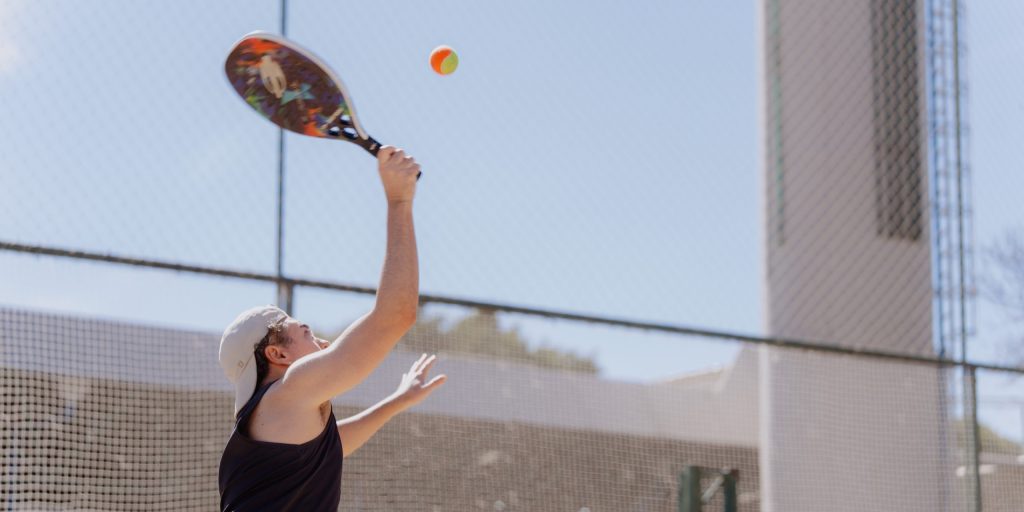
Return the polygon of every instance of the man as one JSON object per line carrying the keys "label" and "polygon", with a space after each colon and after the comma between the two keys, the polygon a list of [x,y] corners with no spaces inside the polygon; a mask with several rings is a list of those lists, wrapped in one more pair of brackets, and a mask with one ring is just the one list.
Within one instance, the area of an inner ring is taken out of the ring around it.
{"label": "man", "polygon": [[335,422],[330,399],[355,387],[372,373],[416,319],[418,304],[418,262],[411,210],[420,166],[400,149],[383,146],[378,155],[378,168],[388,205],[386,257],[373,309],[346,329],[332,345],[314,336],[309,328],[271,305],[246,310],[226,329],[220,345],[220,364],[236,387],[235,404],[236,424],[220,461],[219,478],[222,511],[336,511],[340,501],[342,459],[357,450],[393,416],[423,400],[446,380],[444,374],[424,384],[436,357],[424,354],[403,377],[395,393],[359,415]]}

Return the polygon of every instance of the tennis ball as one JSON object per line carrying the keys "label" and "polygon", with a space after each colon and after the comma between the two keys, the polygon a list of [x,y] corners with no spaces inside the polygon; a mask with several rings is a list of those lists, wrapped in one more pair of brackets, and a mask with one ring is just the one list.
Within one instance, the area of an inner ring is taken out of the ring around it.
{"label": "tennis ball", "polygon": [[453,73],[456,69],[458,65],[458,57],[455,51],[450,46],[442,45],[437,47],[431,52],[430,59],[431,68],[440,75],[447,75]]}

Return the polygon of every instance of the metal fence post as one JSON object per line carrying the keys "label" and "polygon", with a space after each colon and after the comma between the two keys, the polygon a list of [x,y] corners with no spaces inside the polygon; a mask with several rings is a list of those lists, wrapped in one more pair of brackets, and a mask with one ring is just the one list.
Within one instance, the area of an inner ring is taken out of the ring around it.
{"label": "metal fence post", "polygon": [[293,314],[294,287],[290,282],[278,281],[277,286],[277,306],[289,315]]}
{"label": "metal fence post", "polygon": [[964,402],[965,446],[966,457],[965,464],[965,476],[968,480],[969,491],[968,496],[968,510],[975,512],[982,512],[982,492],[980,476],[980,453],[981,449],[980,432],[977,413],[977,392],[976,369],[973,365],[964,365]]}
{"label": "metal fence post", "polygon": [[701,491],[700,487],[701,469],[695,466],[686,466],[680,475],[679,485],[678,508],[678,512],[701,512],[702,505],[701,500]]}
{"label": "metal fence post", "polygon": [[[289,315],[293,314],[292,308],[293,286],[289,283],[283,282],[284,237],[285,183],[285,136],[283,128],[278,128],[277,206],[276,229],[276,264],[277,290],[277,305]],[[281,0],[280,7],[280,30],[282,35],[287,35],[287,0]]]}
{"label": "metal fence post", "polygon": [[723,493],[724,505],[723,510],[726,512],[738,512],[737,482],[739,475],[739,471],[735,469],[731,469],[723,472],[724,481],[723,484]]}

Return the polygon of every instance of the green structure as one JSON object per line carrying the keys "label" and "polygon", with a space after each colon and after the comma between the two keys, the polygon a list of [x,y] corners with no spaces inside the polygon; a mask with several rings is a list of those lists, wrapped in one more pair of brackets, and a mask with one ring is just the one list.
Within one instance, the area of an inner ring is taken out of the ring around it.
{"label": "green structure", "polygon": [[[723,512],[737,512],[738,508],[737,493],[738,470],[728,468],[720,469],[703,468],[696,466],[688,466],[680,473],[678,508],[678,512],[701,512],[704,505],[710,503],[720,490],[722,492]],[[706,490],[701,491],[701,480],[704,475],[716,476]]]}

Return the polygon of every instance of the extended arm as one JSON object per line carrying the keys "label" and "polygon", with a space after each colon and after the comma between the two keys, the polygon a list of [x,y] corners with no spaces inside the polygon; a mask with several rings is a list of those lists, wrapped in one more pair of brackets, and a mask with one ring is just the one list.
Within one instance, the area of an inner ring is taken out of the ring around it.
{"label": "extended arm", "polygon": [[358,414],[338,421],[337,425],[343,451],[343,456],[348,457],[362,446],[382,427],[395,416],[402,411],[402,407],[392,399],[387,399]]}
{"label": "extended arm", "polygon": [[379,154],[379,170],[388,203],[387,224],[387,244],[384,264],[373,310],[352,324],[329,348],[304,358],[289,367],[281,381],[281,392],[294,401],[317,405],[358,385],[383,361],[402,336],[415,323],[418,306],[418,261],[412,209],[419,166],[412,158],[391,147],[384,147]]}

